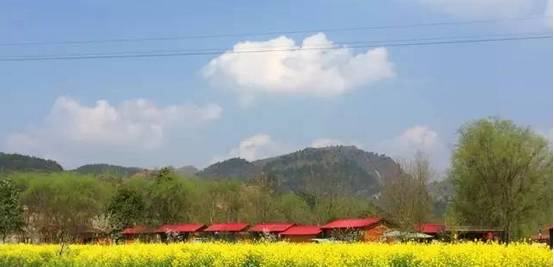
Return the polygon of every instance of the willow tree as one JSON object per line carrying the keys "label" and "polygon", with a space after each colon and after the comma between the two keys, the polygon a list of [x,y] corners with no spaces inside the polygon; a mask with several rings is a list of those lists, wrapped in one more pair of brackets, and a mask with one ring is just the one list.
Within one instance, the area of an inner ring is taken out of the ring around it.
{"label": "willow tree", "polygon": [[504,240],[508,242],[515,237],[519,237],[530,224],[546,224],[552,210],[552,152],[547,140],[541,135],[534,133],[531,129],[515,125],[512,121],[495,119],[482,119],[469,123],[460,129],[458,145],[453,155],[450,176],[454,183],[455,195],[453,201],[453,209],[460,223],[486,227],[494,227],[502,229],[505,233]]}

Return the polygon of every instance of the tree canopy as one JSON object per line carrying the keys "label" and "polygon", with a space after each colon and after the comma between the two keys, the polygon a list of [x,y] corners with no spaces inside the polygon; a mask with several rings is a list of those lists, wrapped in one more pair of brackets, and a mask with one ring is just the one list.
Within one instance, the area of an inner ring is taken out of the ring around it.
{"label": "tree canopy", "polygon": [[496,119],[483,119],[470,123],[461,128],[457,147],[452,156],[452,168],[449,176],[454,181],[455,194],[452,207],[459,222],[465,224],[489,227],[499,227],[506,232],[505,240],[517,238],[530,229],[539,229],[551,221],[552,213],[552,152],[547,140],[542,136],[535,133],[530,129],[515,125],[512,121]]}

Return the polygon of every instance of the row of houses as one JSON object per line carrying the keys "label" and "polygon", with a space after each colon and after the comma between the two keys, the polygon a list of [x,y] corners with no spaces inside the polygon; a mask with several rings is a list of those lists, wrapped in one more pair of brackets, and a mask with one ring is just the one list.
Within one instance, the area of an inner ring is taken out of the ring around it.
{"label": "row of houses", "polygon": [[399,231],[394,224],[381,217],[367,217],[369,218],[340,219],[321,226],[317,225],[299,225],[291,223],[264,223],[251,226],[245,223],[227,223],[207,225],[199,224],[168,224],[153,228],[141,225],[124,229],[121,233],[122,237],[130,243],[134,240],[166,242],[172,240],[185,241],[195,239],[199,240],[210,239],[233,241],[259,239],[265,238],[295,242],[322,242],[326,240],[361,241],[389,241],[410,239],[415,240],[431,240],[435,239],[446,240],[456,239],[477,240],[501,240],[502,231],[496,229],[467,227],[451,227],[441,224],[423,224],[414,226],[411,231]]}
{"label": "row of houses", "polygon": [[251,226],[245,223],[226,223],[209,225],[195,224],[171,224],[165,225],[155,228],[151,228],[141,225],[124,229],[121,234],[127,240],[131,240],[140,239],[148,241],[158,238],[163,241],[176,237],[180,240],[189,240],[192,238],[204,238],[230,240],[259,239],[263,238],[278,239],[293,242],[311,242],[315,240],[330,237],[336,237],[354,233],[360,235],[361,240],[368,241],[378,241],[387,230],[391,229],[390,223],[380,217],[369,217],[371,218],[337,220],[323,226],[311,225],[299,225],[291,223],[264,223]]}

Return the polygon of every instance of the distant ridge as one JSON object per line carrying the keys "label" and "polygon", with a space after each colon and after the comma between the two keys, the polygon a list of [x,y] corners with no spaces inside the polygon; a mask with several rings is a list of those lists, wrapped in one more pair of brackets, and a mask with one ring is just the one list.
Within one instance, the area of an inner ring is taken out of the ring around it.
{"label": "distant ridge", "polygon": [[96,175],[102,175],[102,174],[115,176],[122,177],[126,177],[134,175],[140,172],[144,171],[144,169],[135,167],[128,167],[106,164],[88,164],[79,167],[73,171],[83,174]]}
{"label": "distant ridge", "polygon": [[0,172],[5,171],[63,171],[62,166],[55,161],[51,160],[44,159],[36,157],[19,154],[12,154],[4,153],[0,152]]}
{"label": "distant ridge", "polygon": [[178,174],[182,174],[181,175],[190,177],[191,176],[196,176],[196,175],[199,170],[195,167],[191,165],[187,165],[176,169],[175,170]]}

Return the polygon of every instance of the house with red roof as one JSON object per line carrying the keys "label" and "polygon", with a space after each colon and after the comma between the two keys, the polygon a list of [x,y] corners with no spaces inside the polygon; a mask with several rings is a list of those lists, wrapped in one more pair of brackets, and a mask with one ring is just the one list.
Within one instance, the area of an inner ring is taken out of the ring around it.
{"label": "house with red roof", "polygon": [[497,228],[484,227],[474,226],[447,226],[446,231],[445,231],[447,235],[455,239],[462,240],[470,240],[493,241],[501,241],[504,235],[504,231]]}
{"label": "house with red roof", "polygon": [[156,239],[156,234],[154,230],[156,230],[144,225],[137,225],[135,226],[126,228],[121,232],[121,236],[122,234],[124,240],[128,243],[138,239],[138,240],[145,241],[151,241]]}
{"label": "house with red roof", "polygon": [[248,224],[244,223],[224,223],[220,224],[213,224],[202,231],[209,236],[208,237],[230,241],[232,241],[240,239],[245,238],[246,234],[247,234],[246,229],[248,228]]}
{"label": "house with red roof", "polygon": [[251,227],[248,231],[253,237],[257,239],[262,237],[277,238],[279,233],[283,232],[294,226],[294,224],[288,223],[264,223],[262,224],[258,224]]}
{"label": "house with red roof", "polygon": [[425,224],[414,225],[414,231],[418,232],[433,236],[433,239],[441,239],[446,241],[451,239],[466,240],[496,241],[500,241],[503,235],[503,231],[499,229],[487,227],[471,226],[457,226],[441,224],[429,223],[423,223]]}
{"label": "house with red roof", "polygon": [[381,217],[367,217],[369,218],[345,219],[341,219],[333,221],[321,227],[324,232],[326,237],[338,240],[355,241],[379,241],[384,239],[384,233],[390,231],[393,225]]}
{"label": "house with red roof", "polygon": [[170,239],[178,241],[186,241],[202,232],[202,230],[207,227],[203,224],[166,224],[154,229],[154,233],[158,234],[164,243]]}
{"label": "house with red roof", "polygon": [[531,237],[531,241],[532,240],[535,242],[543,243],[548,244],[552,249],[552,229],[553,229],[552,225],[548,225],[548,226],[543,229],[542,229],[536,234]]}
{"label": "house with red roof", "polygon": [[426,223],[422,223],[424,224],[419,224],[414,226],[414,230],[417,232],[432,236],[432,239],[438,239],[447,235],[446,229],[447,231],[447,229],[446,225],[442,224]]}
{"label": "house with red roof", "polygon": [[323,232],[319,226],[309,225],[295,225],[280,233],[279,235],[281,239],[290,242],[297,242],[301,243],[306,242],[313,242],[313,239],[321,237]]}

